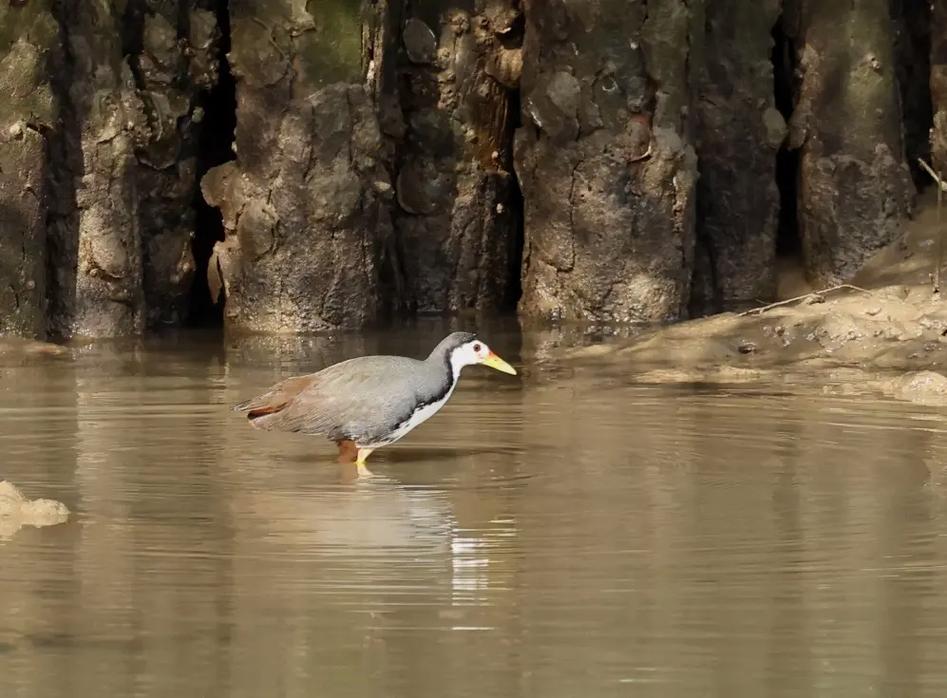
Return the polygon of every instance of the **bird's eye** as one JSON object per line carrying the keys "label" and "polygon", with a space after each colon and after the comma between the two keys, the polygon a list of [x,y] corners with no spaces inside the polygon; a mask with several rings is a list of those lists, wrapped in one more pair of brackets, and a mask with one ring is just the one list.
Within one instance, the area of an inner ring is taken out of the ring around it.
{"label": "bird's eye", "polygon": [[482,346],[480,343],[475,343],[473,346],[473,351],[478,354],[481,352]]}

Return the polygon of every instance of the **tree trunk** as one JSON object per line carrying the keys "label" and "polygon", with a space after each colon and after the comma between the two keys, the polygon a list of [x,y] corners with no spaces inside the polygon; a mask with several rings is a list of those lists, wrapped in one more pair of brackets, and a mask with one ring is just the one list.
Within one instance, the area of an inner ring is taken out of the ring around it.
{"label": "tree trunk", "polygon": [[400,35],[404,47],[399,66],[400,95],[406,129],[398,157],[397,198],[399,206],[395,221],[402,267],[406,283],[404,304],[421,312],[457,311],[472,308],[493,310],[511,300],[517,226],[517,193],[512,171],[512,140],[516,106],[510,95],[518,82],[521,65],[522,17],[516,0],[480,0],[476,2],[428,0],[411,4]]}
{"label": "tree trunk", "polygon": [[48,80],[47,57],[58,40],[58,30],[48,2],[35,2],[22,6],[4,3],[0,7],[0,150],[0,334],[8,333],[38,338],[44,337],[46,330],[46,229],[47,195],[45,183],[48,171],[46,134],[55,122],[55,104]]}
{"label": "tree trunk", "polygon": [[222,210],[227,239],[216,246],[208,274],[226,293],[225,319],[229,329],[278,332],[311,331],[357,326],[374,319],[379,303],[379,258],[390,229],[389,204],[392,188],[381,158],[383,146],[371,94],[362,83],[361,19],[358,2],[338,0],[313,6],[313,14],[292,0],[263,3],[235,0],[231,4],[232,37],[231,64],[237,83],[236,161],[211,170],[201,184],[208,201]]}
{"label": "tree trunk", "polygon": [[943,176],[947,176],[947,3],[942,0],[935,0],[931,5],[930,42],[931,46],[930,67],[930,94],[933,111],[933,127],[931,133],[931,148],[934,167]]}
{"label": "tree trunk", "polygon": [[776,278],[774,267],[779,204],[779,193],[776,181],[776,154],[786,134],[786,125],[774,102],[774,80],[771,56],[773,46],[772,31],[780,12],[779,0],[723,0],[707,3],[703,38],[703,56],[690,64],[697,66],[697,148],[700,172],[698,191],[698,243],[708,262],[711,306],[700,309],[706,312],[771,298],[775,294]]}
{"label": "tree trunk", "polygon": [[183,322],[194,268],[191,245],[194,229],[193,200],[197,190],[195,146],[202,110],[198,103],[201,91],[211,88],[219,77],[216,57],[218,34],[214,13],[199,8],[208,0],[130,0],[124,3],[56,3],[62,51],[52,73],[62,116],[53,140],[52,210],[49,229],[53,274],[50,292],[51,327],[59,335],[110,336],[139,334],[146,325]]}
{"label": "tree trunk", "polygon": [[892,28],[887,0],[854,0],[850,3],[828,3],[821,0],[798,0],[786,9],[794,11],[795,36],[801,79],[797,104],[791,120],[790,145],[801,148],[798,203],[803,254],[807,273],[814,285],[826,286],[849,280],[874,251],[895,239],[910,210],[913,188],[904,157],[901,116],[895,73]]}
{"label": "tree trunk", "polygon": [[[135,0],[126,11],[126,42],[135,45],[129,60],[148,123],[146,138],[139,142],[136,152],[139,165],[136,171],[142,244],[143,283],[148,325],[179,324],[187,317],[189,294],[194,272],[192,241],[195,230],[195,209],[193,203],[197,189],[197,141],[204,111],[199,103],[202,92],[211,90],[219,78],[218,53],[220,35],[214,13],[195,7],[195,0],[179,0],[169,3]],[[154,15],[148,9],[148,5],[154,5]]]}
{"label": "tree trunk", "polygon": [[674,319],[683,315],[688,298],[694,251],[694,203],[696,159],[689,137],[687,60],[691,16],[685,0],[618,1],[606,0],[581,4],[533,0],[525,5],[527,19],[522,86],[524,126],[517,136],[517,166],[525,201],[525,241],[521,311],[525,316],[612,321],[649,321]]}
{"label": "tree trunk", "polygon": [[52,265],[52,328],[58,335],[109,336],[136,334],[143,330],[144,298],[142,291],[141,239],[139,228],[139,199],[136,183],[135,143],[147,125],[130,66],[123,60],[122,17],[110,3],[60,3],[57,8],[63,43],[63,61],[53,72],[62,114],[62,130],[56,134],[53,146],[55,170],[52,191],[56,206],[50,226]]}
{"label": "tree trunk", "polygon": [[[891,0],[891,10],[895,32],[896,70],[903,113],[905,149],[908,164],[916,185],[922,187],[930,184],[930,178],[919,165],[918,157],[930,162],[932,113],[931,96],[931,40],[932,8],[930,3],[913,0]],[[946,20],[947,12],[940,10]]]}

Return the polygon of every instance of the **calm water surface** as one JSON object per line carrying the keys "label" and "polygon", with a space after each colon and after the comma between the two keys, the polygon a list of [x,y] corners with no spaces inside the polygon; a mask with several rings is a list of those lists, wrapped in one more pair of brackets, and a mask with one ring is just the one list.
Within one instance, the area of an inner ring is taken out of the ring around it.
{"label": "calm water surface", "polygon": [[317,439],[255,432],[227,407],[286,375],[310,371],[350,355],[381,351],[425,354],[440,331],[331,339],[255,339],[221,345],[191,337],[78,348],[72,358],[0,367],[0,474],[34,496],[61,498],[76,514],[63,526],[23,529],[0,544],[0,697],[113,696],[478,696],[947,696],[947,412],[864,397],[830,397],[818,385],[725,387],[639,385],[623,377],[627,368],[607,361],[575,367],[551,361],[541,338],[499,332],[486,338],[524,372],[517,378],[470,368],[447,408],[400,443],[373,455],[374,480],[357,480],[334,460],[334,447]]}

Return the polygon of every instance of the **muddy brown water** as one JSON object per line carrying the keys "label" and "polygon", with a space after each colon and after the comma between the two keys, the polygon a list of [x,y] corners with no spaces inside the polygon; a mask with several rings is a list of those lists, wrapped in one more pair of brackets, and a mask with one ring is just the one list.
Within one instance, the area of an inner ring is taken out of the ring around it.
{"label": "muddy brown water", "polygon": [[424,353],[440,332],[415,330],[376,336],[235,341],[221,347],[210,338],[186,335],[133,344],[98,344],[73,350],[73,357],[0,365],[0,473],[29,495],[62,499],[74,513],[66,525],[23,529],[0,544],[0,697],[74,696],[478,696],[944,696],[947,682],[947,411],[895,403],[872,396],[828,397],[816,378],[790,385],[666,386],[634,384],[624,366],[590,362],[578,367],[556,363],[544,339],[498,331],[487,340],[525,371],[517,378],[470,368],[447,408],[404,440],[372,457],[375,479],[357,481],[332,461],[332,447],[312,438],[255,433],[227,406],[281,377],[351,355],[380,350]]}

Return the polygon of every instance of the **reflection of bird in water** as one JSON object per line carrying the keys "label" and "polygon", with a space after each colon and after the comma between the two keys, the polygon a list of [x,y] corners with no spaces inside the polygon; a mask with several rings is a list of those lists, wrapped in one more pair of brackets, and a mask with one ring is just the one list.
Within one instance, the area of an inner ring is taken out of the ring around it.
{"label": "reflection of bird in water", "polygon": [[451,505],[447,498],[436,492],[404,489],[386,478],[378,477],[358,485],[341,498],[333,488],[302,494],[296,489],[243,492],[233,500],[235,526],[239,529],[265,532],[265,540],[289,545],[310,555],[398,550],[412,550],[416,553],[442,551],[449,548],[453,521]]}
{"label": "reflection of bird in water", "polygon": [[287,379],[277,384],[264,394],[236,405],[234,409],[245,413],[255,428],[325,436],[338,444],[341,462],[356,462],[361,473],[365,460],[372,451],[396,441],[435,414],[449,399],[465,366],[482,364],[515,376],[516,371],[471,333],[455,332],[440,342],[424,361],[398,356],[374,356],[355,358],[328,367],[316,373]]}

